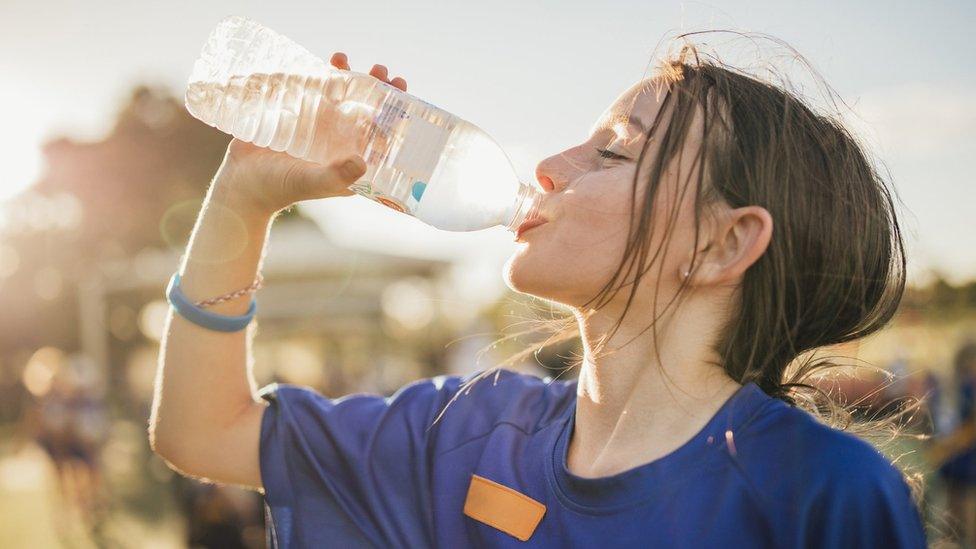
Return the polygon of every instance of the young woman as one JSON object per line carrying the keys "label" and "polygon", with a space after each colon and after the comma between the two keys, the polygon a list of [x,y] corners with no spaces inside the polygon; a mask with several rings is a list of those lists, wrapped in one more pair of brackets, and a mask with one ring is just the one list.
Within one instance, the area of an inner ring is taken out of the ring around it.
{"label": "young woman", "polygon": [[[569,306],[584,351],[578,381],[542,379],[505,369],[419,380],[388,397],[360,393],[333,400],[303,388],[273,385],[258,393],[248,370],[250,331],[222,331],[171,313],[163,343],[150,435],[155,451],[187,475],[263,489],[269,509],[269,540],[278,547],[364,546],[403,547],[527,546],[548,547],[923,547],[926,536],[907,481],[869,442],[832,428],[797,405],[800,386],[786,368],[812,350],[860,338],[881,328],[895,312],[904,284],[902,244],[889,193],[853,138],[835,120],[816,114],[786,90],[705,61],[686,50],[652,77],[636,83],[609,106],[580,144],[540,162],[536,176],[545,193],[540,225],[523,232],[503,274],[511,289]],[[275,213],[299,200],[352,194],[346,188],[365,171],[361,158],[322,167],[234,139],[210,189],[182,265],[182,290],[188,301],[201,300],[250,285],[260,267],[265,237]],[[211,312],[236,317],[248,310],[248,298],[220,301]],[[370,74],[405,90],[407,84],[377,64]],[[345,55],[335,54],[333,65],[348,70]],[[800,360],[806,374],[819,363]],[[493,371],[493,381],[473,384]]]}

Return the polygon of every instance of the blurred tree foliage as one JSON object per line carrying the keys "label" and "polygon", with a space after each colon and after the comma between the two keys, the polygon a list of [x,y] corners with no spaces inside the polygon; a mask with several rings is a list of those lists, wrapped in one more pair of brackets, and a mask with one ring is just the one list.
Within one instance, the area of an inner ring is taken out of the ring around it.
{"label": "blurred tree foliage", "polygon": [[941,275],[937,274],[932,282],[923,287],[909,288],[902,303],[902,311],[911,311],[915,313],[936,318],[944,318],[950,316],[960,316],[970,314],[976,311],[976,280],[954,285]]}
{"label": "blurred tree foliage", "polygon": [[[14,250],[19,264],[14,274],[0,281],[0,356],[49,344],[66,349],[77,349],[77,302],[76,283],[101,260],[129,258],[145,248],[170,248],[183,250],[206,192],[226,150],[230,136],[195,119],[185,110],[182,100],[165,89],[142,85],[135,87],[118,112],[114,126],[103,140],[83,143],[64,136],[52,139],[43,144],[44,170],[40,178],[8,204],[9,217],[22,220],[0,233],[0,241]],[[80,221],[67,226],[51,222],[70,211],[57,211],[65,194],[80,212]],[[293,207],[280,216],[278,220],[299,215]],[[38,290],[39,285],[47,285],[48,292]]]}

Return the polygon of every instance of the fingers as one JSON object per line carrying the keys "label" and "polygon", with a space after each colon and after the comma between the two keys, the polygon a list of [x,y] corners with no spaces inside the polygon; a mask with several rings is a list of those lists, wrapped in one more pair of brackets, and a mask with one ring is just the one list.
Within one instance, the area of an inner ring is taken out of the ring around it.
{"label": "fingers", "polygon": [[392,85],[404,91],[406,91],[407,84],[405,79],[401,77],[396,77],[391,80],[389,77],[388,69],[383,65],[375,64],[369,74],[382,81]]}
{"label": "fingers", "polygon": [[375,64],[370,71],[369,74],[374,77],[382,81],[388,82],[388,69],[383,65]]}
{"label": "fingers", "polygon": [[333,54],[330,60],[330,63],[337,68],[344,70],[350,70],[350,67],[348,63],[348,59],[346,54],[342,52],[337,52]]}
{"label": "fingers", "polygon": [[[374,64],[369,73],[370,75],[403,91],[407,91],[407,83],[405,79],[399,76],[392,79],[389,78],[389,72],[386,66],[379,64]],[[336,52],[331,56],[330,63],[337,68],[343,70],[351,70],[348,61],[348,56],[342,52]]]}

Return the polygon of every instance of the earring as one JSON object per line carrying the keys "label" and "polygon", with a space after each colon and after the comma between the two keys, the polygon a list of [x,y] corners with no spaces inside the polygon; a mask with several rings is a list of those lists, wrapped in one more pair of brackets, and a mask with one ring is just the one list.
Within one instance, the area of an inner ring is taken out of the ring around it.
{"label": "earring", "polygon": [[690,275],[690,270],[684,270],[682,274],[683,278],[687,279]]}

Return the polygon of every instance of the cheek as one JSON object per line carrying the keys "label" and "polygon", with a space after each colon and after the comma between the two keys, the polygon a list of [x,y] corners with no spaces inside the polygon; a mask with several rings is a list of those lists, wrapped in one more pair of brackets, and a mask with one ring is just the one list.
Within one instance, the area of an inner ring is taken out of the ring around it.
{"label": "cheek", "polygon": [[539,228],[539,232],[528,237],[528,242],[521,245],[505,266],[506,283],[515,290],[570,304],[580,304],[600,290],[618,268],[625,246],[630,215],[629,192],[620,192],[621,187],[629,184],[618,180],[601,182],[593,181],[588,186],[585,180],[563,192],[553,222]]}
{"label": "cheek", "polygon": [[583,268],[601,273],[606,278],[613,274],[611,269],[620,261],[625,246],[631,217],[630,192],[633,173],[619,169],[609,171],[604,178],[594,177],[590,184],[583,182],[564,197],[560,210],[562,225],[553,239],[553,244],[558,247],[568,256],[575,258],[579,268]]}
{"label": "cheek", "polygon": [[[626,251],[632,215],[630,190],[632,179],[621,180],[615,186],[595,185],[566,195],[561,203],[560,225],[543,238],[537,238],[537,258],[543,258],[549,273],[559,273],[567,284],[589,296],[602,289],[621,266]],[[649,233],[647,261],[656,265],[643,265],[642,284],[656,284],[660,273],[676,272],[683,256],[676,252],[684,246],[691,246],[689,239],[693,239],[693,207],[687,198],[675,212],[675,189],[668,186],[653,204],[645,232]],[[655,253],[666,241],[670,240],[667,253],[661,254]],[[632,271],[625,280],[617,283],[630,284],[637,273]],[[642,193],[638,192],[638,208],[642,207]],[[639,209],[633,223],[639,222],[640,214]]]}
{"label": "cheek", "polygon": [[585,250],[595,245],[608,245],[612,241],[625,234],[631,216],[630,191],[632,174],[622,170],[611,170],[604,176],[583,177],[560,197],[557,219],[560,225],[558,234],[553,238],[561,244],[569,248]]}

